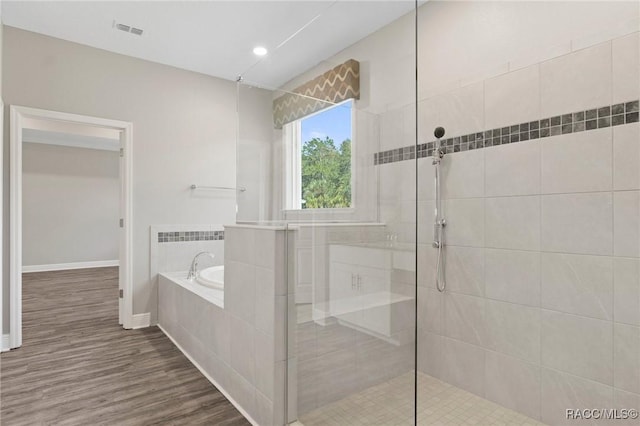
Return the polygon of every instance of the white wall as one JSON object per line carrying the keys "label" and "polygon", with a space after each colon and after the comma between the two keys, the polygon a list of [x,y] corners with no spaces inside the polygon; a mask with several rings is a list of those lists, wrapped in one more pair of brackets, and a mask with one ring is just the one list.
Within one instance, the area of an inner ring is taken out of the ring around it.
{"label": "white wall", "polygon": [[[8,221],[4,215],[8,208],[8,199],[4,194],[7,187],[4,183],[5,176],[8,176],[6,166],[6,162],[4,158],[4,140],[5,136],[4,127],[4,111],[2,111],[2,118],[0,119],[2,134],[3,149],[0,153],[0,168],[3,172],[2,177],[3,181],[3,185],[0,189],[2,196],[2,214],[0,214],[0,225],[2,229],[3,240],[0,244],[2,244],[1,248],[2,258],[0,266],[0,272],[3,282],[5,282],[5,277],[9,275],[7,271],[8,263],[8,256],[6,256],[9,244],[9,239],[4,237],[8,232]],[[3,73],[2,68],[3,63],[2,58],[3,54],[4,38],[3,40],[4,27],[1,16],[1,6],[0,9],[0,106],[4,109],[3,86],[2,87]],[[8,327],[9,311],[4,307],[8,307],[8,303],[6,299],[3,286],[0,291],[3,291],[2,304],[0,307],[0,319],[3,325],[0,329],[0,334],[4,334],[5,330],[8,331]]]}
{"label": "white wall", "polygon": [[[184,272],[185,277],[194,257],[200,252],[208,252],[214,255],[213,259],[206,257],[202,258],[198,266],[199,270],[207,267],[224,265],[224,254],[225,250],[224,229],[223,225],[155,225],[151,227],[149,246],[150,244],[150,273],[152,280],[157,280],[158,274],[164,272]],[[193,237],[188,237],[186,233],[203,233],[209,234],[216,231],[222,232],[223,237],[218,239]],[[176,237],[174,241],[163,241],[159,236],[169,232],[185,233],[183,237]]]}
{"label": "white wall", "polygon": [[46,265],[82,262],[118,260],[119,256],[118,244],[119,194],[119,154],[112,151],[65,147],[42,144],[24,143],[23,148],[23,266]]}
{"label": "white wall", "polygon": [[[12,28],[4,27],[4,98],[6,103],[133,122],[133,279],[134,313],[151,312],[154,323],[157,295],[149,276],[149,228],[151,224],[232,223],[235,219],[235,193],[190,191],[189,184],[235,186],[236,91],[235,83],[116,54]],[[8,184],[8,169],[4,168],[5,191]]]}

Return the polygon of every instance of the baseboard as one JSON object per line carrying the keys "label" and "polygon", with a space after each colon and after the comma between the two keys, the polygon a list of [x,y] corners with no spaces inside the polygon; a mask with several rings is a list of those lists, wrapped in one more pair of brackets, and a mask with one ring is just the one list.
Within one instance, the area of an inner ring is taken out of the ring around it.
{"label": "baseboard", "polygon": [[91,268],[110,267],[119,266],[119,260],[107,260],[105,261],[96,261],[82,262],[68,263],[52,264],[34,265],[22,266],[22,272],[25,273],[35,272],[58,271],[63,270],[84,269]]}
{"label": "baseboard", "polygon": [[339,321],[334,317],[329,315],[326,311],[317,309],[312,309],[312,318],[314,322],[322,326],[326,326],[335,324]]}
{"label": "baseboard", "polygon": [[217,381],[210,376],[181,346],[159,323],[158,327],[172,342],[185,356],[205,377],[209,382],[213,384],[238,411],[254,426],[258,426],[258,423],[245,411],[243,407],[239,404],[227,393],[225,389],[220,386]]}
{"label": "baseboard", "polygon": [[1,352],[5,352],[10,350],[10,341],[9,334],[4,334],[1,336],[0,351]]}
{"label": "baseboard", "polygon": [[132,329],[136,329],[145,328],[150,326],[150,313],[145,313],[141,314],[134,314],[132,317]]}

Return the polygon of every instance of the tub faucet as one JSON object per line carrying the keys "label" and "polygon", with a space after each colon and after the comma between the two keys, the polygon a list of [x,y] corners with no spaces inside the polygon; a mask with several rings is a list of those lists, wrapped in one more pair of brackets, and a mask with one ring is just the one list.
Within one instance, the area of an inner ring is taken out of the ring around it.
{"label": "tub faucet", "polygon": [[187,277],[188,280],[192,280],[198,277],[198,271],[197,269],[198,265],[198,260],[201,256],[206,255],[213,259],[215,258],[215,255],[209,252],[201,252],[197,254],[196,254],[191,264]]}

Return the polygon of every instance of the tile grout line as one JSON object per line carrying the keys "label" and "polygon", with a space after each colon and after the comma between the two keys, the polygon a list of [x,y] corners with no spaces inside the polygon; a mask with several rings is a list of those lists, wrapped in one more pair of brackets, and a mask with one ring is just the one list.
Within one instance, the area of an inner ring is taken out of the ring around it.
{"label": "tile grout line", "polygon": [[[610,298],[611,304],[611,348],[611,359],[612,370],[611,372],[612,402],[613,404],[615,393],[615,376],[616,366],[615,347],[616,343],[615,328],[615,279],[614,275],[615,267],[615,257],[611,261],[612,266],[611,271],[611,281],[612,285]],[[616,209],[615,196],[615,192],[612,192],[611,201],[611,227],[612,231],[611,246],[611,254],[615,256],[615,244],[616,236],[615,215]],[[611,136],[611,155],[610,164],[612,172],[611,179],[611,190],[615,190],[614,173],[615,175],[614,165],[615,151],[614,128],[610,128]],[[612,101],[614,94],[614,52],[614,43],[610,40],[610,70],[612,78],[610,82]]]}
{"label": "tile grout line", "polygon": [[[540,380],[537,392],[539,397],[538,410],[538,418],[542,423],[543,419],[543,380],[542,376],[543,372],[542,361],[543,352],[542,337],[542,253],[542,243],[543,197],[541,196],[539,202],[539,233],[540,249],[537,253],[537,265],[539,273],[538,286],[538,320],[539,334],[538,338],[539,346],[539,361],[538,368]],[[541,143],[538,154],[538,173],[539,191],[543,193],[543,153],[544,147]],[[538,114],[541,115],[542,111],[542,91],[538,85]],[[537,67],[537,78],[538,84],[542,79],[542,65],[540,62]],[[570,40],[570,51],[572,46]],[[542,120],[541,116],[539,119]]]}

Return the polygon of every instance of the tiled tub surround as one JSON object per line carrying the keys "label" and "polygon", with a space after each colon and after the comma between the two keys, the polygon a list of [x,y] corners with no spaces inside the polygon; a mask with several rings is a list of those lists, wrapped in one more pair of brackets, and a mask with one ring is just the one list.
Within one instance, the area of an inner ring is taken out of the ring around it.
{"label": "tiled tub surround", "polygon": [[224,309],[191,292],[163,275],[159,278],[159,324],[163,329],[217,386],[257,425],[284,425],[286,354],[285,320],[286,316],[286,274],[284,229],[278,228],[242,226],[225,226],[226,237]]}
{"label": "tiled tub surround", "polygon": [[[197,253],[205,251],[214,254],[214,260],[208,257],[201,260],[200,267],[219,266],[224,264],[224,253],[225,249],[224,236],[224,229],[222,225],[212,224],[195,225],[191,224],[181,224],[179,225],[154,225],[150,226],[149,243],[150,258],[149,263],[149,281],[153,283],[152,297],[157,301],[158,293],[158,274],[164,272],[171,272],[188,271],[194,257]],[[151,317],[151,324],[157,323],[158,318]]]}
{"label": "tiled tub surround", "polygon": [[209,230],[201,231],[188,230],[190,231],[158,232],[157,243],[178,242],[201,241],[213,241],[224,240],[224,230],[216,231]]}
{"label": "tiled tub surround", "polygon": [[214,254],[214,259],[207,258],[202,260],[202,267],[224,265],[224,226],[215,224],[205,225],[184,225],[155,225],[150,227],[150,278],[155,281],[158,273],[165,272],[187,271],[194,257],[197,253],[205,251]]}
{"label": "tiled tub surround", "polygon": [[224,308],[224,290],[222,289],[212,288],[205,286],[194,280],[187,279],[188,271],[181,271],[179,272],[164,272],[160,274],[159,279],[170,280],[182,287],[186,290],[199,296],[209,302],[221,308]]}
{"label": "tiled tub surround", "polygon": [[[442,165],[443,212],[448,223],[445,230],[447,290],[443,295],[435,289],[435,250],[431,247],[433,215],[433,167],[430,161],[418,161],[418,230],[419,246],[418,309],[418,366],[421,371],[550,425],[583,423],[565,420],[565,408],[640,408],[640,122],[626,122],[626,108],[637,108],[627,101],[640,98],[639,37],[636,33],[486,80],[419,103],[420,133],[430,135],[436,125],[443,125],[452,136],[461,127],[465,135],[505,128],[512,123],[530,123],[538,117],[558,117],[565,111],[588,111],[603,105],[625,105],[625,124],[555,135],[531,141],[493,146],[445,155]],[[379,166],[381,220],[408,242],[412,239],[415,214],[415,162],[399,161]],[[407,139],[382,127],[389,150],[407,145]],[[440,106],[455,105],[456,110],[439,113]],[[406,107],[408,127],[416,111]]]}

